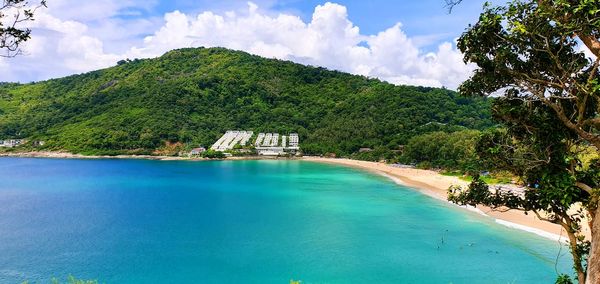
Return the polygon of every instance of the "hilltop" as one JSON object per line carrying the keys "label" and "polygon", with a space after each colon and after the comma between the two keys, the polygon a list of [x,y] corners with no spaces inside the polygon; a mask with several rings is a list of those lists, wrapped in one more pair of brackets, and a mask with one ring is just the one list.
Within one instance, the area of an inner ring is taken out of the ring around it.
{"label": "hilltop", "polygon": [[453,131],[463,129],[485,129],[492,125],[489,100],[465,98],[450,90],[434,88],[399,86],[360,76],[251,55],[247,53],[219,48],[175,49],[158,58],[120,61],[117,66],[84,74],[29,84],[0,84],[0,139],[21,138],[46,141],[43,150],[58,150],[88,154],[147,154],[172,143],[209,146],[227,129],[241,129],[265,132],[299,133],[304,153],[350,155],[365,147],[374,148],[379,153],[391,153],[414,136],[433,131]]}

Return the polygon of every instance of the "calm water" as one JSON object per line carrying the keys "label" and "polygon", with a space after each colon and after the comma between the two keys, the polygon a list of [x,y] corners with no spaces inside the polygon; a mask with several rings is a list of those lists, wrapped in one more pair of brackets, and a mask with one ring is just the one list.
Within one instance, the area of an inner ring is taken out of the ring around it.
{"label": "calm water", "polygon": [[[492,220],[465,211],[396,185],[385,178],[348,168],[298,161],[169,162],[134,160],[63,160],[2,158],[0,162],[0,283],[18,283],[27,279],[35,283],[47,283],[51,277],[65,277],[69,274],[106,283],[287,283],[292,279],[307,283],[553,283],[556,276],[555,261],[560,248],[556,242],[494,224]],[[565,254],[557,265],[559,272],[570,272],[569,258]]]}

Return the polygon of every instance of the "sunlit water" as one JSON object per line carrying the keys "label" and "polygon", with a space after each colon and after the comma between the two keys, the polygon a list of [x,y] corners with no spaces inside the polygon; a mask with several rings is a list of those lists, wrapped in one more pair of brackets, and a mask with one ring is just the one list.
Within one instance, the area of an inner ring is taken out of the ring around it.
{"label": "sunlit water", "polygon": [[570,273],[569,258],[556,242],[495,224],[492,220],[425,196],[411,189],[400,186],[383,177],[349,168],[299,161],[172,162],[136,160],[67,160],[2,158],[0,162],[0,283],[19,283],[25,280],[35,283],[48,283],[51,278],[73,275],[106,283],[289,283],[291,278],[306,283],[553,283],[557,271]]}

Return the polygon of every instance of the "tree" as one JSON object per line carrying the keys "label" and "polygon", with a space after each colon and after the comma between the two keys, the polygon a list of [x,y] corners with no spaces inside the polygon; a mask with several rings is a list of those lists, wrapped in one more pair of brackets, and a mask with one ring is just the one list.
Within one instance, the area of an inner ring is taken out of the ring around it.
{"label": "tree", "polygon": [[580,204],[591,205],[592,197],[573,184],[578,181],[590,184],[598,184],[598,160],[587,161],[582,158],[589,146],[579,142],[577,135],[559,123],[552,110],[540,102],[529,103],[500,97],[494,105],[494,113],[499,120],[504,121],[506,128],[486,132],[480,138],[476,147],[480,162],[488,168],[509,171],[520,177],[529,188],[524,194],[497,187],[492,190],[477,177],[466,191],[455,187],[450,190],[449,200],[456,203],[473,205],[482,204],[497,210],[515,209],[535,214],[539,219],[559,224],[565,229],[569,240],[569,248],[574,261],[574,268],[581,282],[585,277],[585,271],[590,244],[581,232],[584,214],[583,210],[573,211],[574,206]]}
{"label": "tree", "polygon": [[[478,65],[472,77],[460,86],[459,91],[463,94],[473,96],[499,96],[493,108],[494,116],[506,125],[508,137],[489,139],[489,151],[510,151],[504,155],[512,154],[513,159],[506,159],[505,166],[523,177],[530,185],[523,197],[500,190],[492,193],[477,178],[466,191],[451,190],[449,198],[455,202],[473,204],[488,204],[498,208],[507,208],[532,211],[543,219],[563,225],[569,234],[579,283],[600,283],[600,214],[598,203],[600,192],[600,164],[596,161],[587,165],[581,163],[580,149],[592,148],[597,155],[600,148],[600,86],[598,69],[600,64],[600,0],[556,0],[516,1],[495,8],[486,4],[476,24],[468,28],[458,41],[458,47],[464,54],[464,62]],[[589,218],[592,234],[588,259],[586,255],[588,244],[579,237],[581,214],[585,214]],[[568,215],[568,209],[580,202],[585,212]],[[584,51],[586,47],[592,55],[587,57]],[[548,216],[543,216],[542,211],[548,212]]]}
{"label": "tree", "polygon": [[46,1],[42,0],[35,6],[31,6],[28,0],[3,0],[0,6],[0,57],[12,57],[21,54],[21,44],[30,39],[31,29],[22,26],[24,22],[34,21],[33,17],[36,10],[40,7],[46,7]]}
{"label": "tree", "polygon": [[434,132],[418,136],[411,138],[405,146],[400,160],[404,163],[413,163],[420,167],[425,167],[442,168],[450,170],[470,171],[476,168],[478,160],[475,150],[475,144],[481,133],[476,130],[464,130],[450,133],[442,132]]}

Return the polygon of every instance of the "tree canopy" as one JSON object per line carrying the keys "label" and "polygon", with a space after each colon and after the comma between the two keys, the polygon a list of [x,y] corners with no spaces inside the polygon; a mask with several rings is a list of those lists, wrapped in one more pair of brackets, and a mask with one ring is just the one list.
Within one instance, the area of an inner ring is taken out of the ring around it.
{"label": "tree canopy", "polygon": [[[502,190],[491,191],[477,178],[467,190],[452,189],[450,193],[450,201],[467,204],[484,204],[497,208],[510,208],[533,212],[543,219],[561,224],[570,236],[570,246],[579,283],[600,283],[600,225],[598,207],[600,165],[597,160],[584,164],[581,151],[590,150],[597,155],[600,148],[600,85],[598,69],[600,62],[600,0],[555,0],[521,1],[516,0],[497,7],[486,5],[476,24],[468,28],[458,41],[458,47],[464,54],[465,62],[475,63],[477,67],[472,77],[460,86],[459,91],[468,96],[496,96],[493,107],[493,116],[507,127],[506,133],[497,132],[483,137],[478,147],[480,153],[496,166],[505,168],[522,177],[529,187],[523,196]],[[591,245],[580,237],[581,220],[585,214],[590,220],[592,234]],[[574,213],[568,210],[580,204],[586,211]],[[591,246],[589,260],[587,254]]]}
{"label": "tree canopy", "polygon": [[421,168],[439,168],[447,170],[457,170],[465,172],[469,172],[479,168],[479,163],[477,154],[475,150],[475,146],[480,137],[481,132],[476,130],[461,130],[463,131],[449,132],[438,131],[417,136],[411,138],[403,149],[403,153],[400,159],[403,163],[410,164],[414,164]]}

